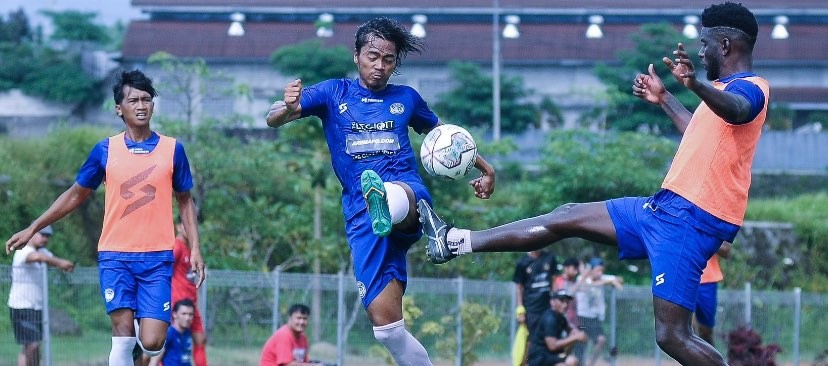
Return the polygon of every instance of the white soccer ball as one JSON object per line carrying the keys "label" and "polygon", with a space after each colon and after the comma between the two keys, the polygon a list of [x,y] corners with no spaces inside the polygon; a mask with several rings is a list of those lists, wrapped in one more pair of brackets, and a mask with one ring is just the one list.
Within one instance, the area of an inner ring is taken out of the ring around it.
{"label": "white soccer ball", "polygon": [[431,130],[423,141],[420,153],[422,163],[427,173],[433,176],[454,180],[462,178],[471,170],[475,163],[477,156],[477,146],[471,134],[465,129],[459,126],[450,124],[443,124]]}

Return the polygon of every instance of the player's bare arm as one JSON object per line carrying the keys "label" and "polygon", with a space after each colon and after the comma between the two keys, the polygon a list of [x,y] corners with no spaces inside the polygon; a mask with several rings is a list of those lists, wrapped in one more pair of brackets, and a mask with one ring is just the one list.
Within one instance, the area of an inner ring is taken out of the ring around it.
{"label": "player's bare arm", "polygon": [[677,58],[671,59],[666,57],[662,60],[670,69],[675,78],[686,87],[700,97],[711,109],[717,115],[727,121],[738,123],[746,122],[751,112],[751,103],[743,96],[717,89],[708,83],[698,82],[694,65],[684,48],[683,43],[678,43],[677,49],[672,54]]}
{"label": "player's bare arm", "polygon": [[299,102],[301,96],[302,84],[300,79],[296,79],[284,87],[284,99],[276,102],[272,105],[267,115],[266,119],[268,127],[279,127],[301,116],[301,106]]}
{"label": "player's bare arm", "polygon": [[495,170],[481,155],[477,155],[475,163],[475,167],[481,172],[481,176],[470,181],[470,185],[474,188],[475,196],[482,199],[489,199],[495,188]]}
{"label": "player's bare arm", "polygon": [[50,207],[27,228],[18,232],[5,242],[6,254],[10,254],[13,251],[23,248],[36,233],[43,228],[55,222],[73,211],[83,203],[94,191],[81,186],[77,183],[75,183],[57,198]]}
{"label": "player's bare arm", "polygon": [[632,90],[633,95],[650,103],[658,105],[662,108],[680,132],[683,134],[687,127],[693,114],[688,110],[670,93],[665,88],[663,82],[655,72],[653,64],[649,64],[648,70],[648,74],[638,74],[634,79]]}
{"label": "player's bare arm", "polygon": [[190,259],[191,267],[196,276],[196,288],[200,287],[206,277],[205,264],[201,253],[199,235],[197,225],[197,216],[195,206],[190,191],[184,192],[175,192],[175,196],[178,203],[182,223],[187,234],[187,238],[191,247]]}

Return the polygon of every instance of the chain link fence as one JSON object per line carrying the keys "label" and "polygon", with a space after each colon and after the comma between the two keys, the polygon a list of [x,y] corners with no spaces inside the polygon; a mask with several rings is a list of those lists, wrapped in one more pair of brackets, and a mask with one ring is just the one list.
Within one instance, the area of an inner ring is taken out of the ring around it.
{"label": "chain link fence", "polygon": [[[283,323],[286,310],[293,302],[311,305],[312,316],[308,331],[311,358],[331,364],[368,366],[393,364],[382,346],[374,340],[372,328],[359,299],[354,277],[343,274],[321,274],[210,270],[205,285],[200,288],[199,301],[208,335],[207,352],[211,365],[257,365],[261,347],[274,330]],[[460,278],[411,278],[408,284],[405,306],[407,328],[422,342],[438,365],[481,365],[509,365],[511,343],[517,326],[514,319],[515,293],[512,282],[471,280]],[[780,365],[811,365],[818,354],[828,349],[828,316],[828,294],[801,293],[798,289],[791,291],[753,291],[747,283],[742,290],[719,290],[718,320],[715,330],[716,346],[723,354],[727,352],[726,333],[740,326],[749,325],[763,337],[763,344],[776,343],[783,349],[776,359]],[[41,349],[43,365],[106,365],[111,341],[110,323],[101,299],[97,269],[86,267],[67,274],[57,270],[48,270],[48,310],[44,311],[45,334]],[[607,318],[604,325],[608,343],[599,365],[677,365],[655,345],[651,292],[648,286],[627,286],[619,291],[607,288]],[[15,342],[10,318],[0,315],[0,365],[15,365],[20,348]],[[0,295],[7,299],[11,280],[11,266],[3,265],[0,269]],[[609,349],[617,348],[617,354],[610,356]]]}

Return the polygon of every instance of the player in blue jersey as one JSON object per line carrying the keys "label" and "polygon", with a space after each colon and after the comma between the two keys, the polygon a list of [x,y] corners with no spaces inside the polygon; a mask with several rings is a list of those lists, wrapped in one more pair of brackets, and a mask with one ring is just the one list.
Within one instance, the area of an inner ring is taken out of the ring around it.
{"label": "player in blue jersey", "polygon": [[[316,116],[322,119],[324,132],[331,155],[333,169],[343,188],[342,201],[347,237],[352,254],[357,285],[377,340],[385,346],[399,365],[431,365],[426,349],[403,327],[402,299],[407,279],[405,254],[422,235],[416,205],[417,200],[432,200],[418,173],[418,163],[408,136],[409,126],[419,133],[426,133],[441,123],[419,94],[409,86],[388,84],[388,80],[409,52],[421,53],[422,43],[395,21],[385,18],[376,18],[360,26],[356,33],[353,58],[358,70],[359,78],[328,80],[304,89],[300,80],[291,81],[285,88],[284,99],[273,104],[267,116],[268,126],[277,127],[301,117]],[[483,174],[470,182],[477,197],[487,199],[494,192],[495,176],[493,168],[479,155],[474,165]]]}

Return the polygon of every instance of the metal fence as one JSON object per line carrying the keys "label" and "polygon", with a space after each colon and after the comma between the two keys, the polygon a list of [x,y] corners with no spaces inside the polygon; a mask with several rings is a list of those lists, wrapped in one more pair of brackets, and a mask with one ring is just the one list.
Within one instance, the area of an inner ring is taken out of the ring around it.
{"label": "metal fence", "polygon": [[[310,304],[318,313],[308,328],[312,358],[339,365],[391,365],[382,346],[374,340],[372,329],[359,300],[354,278],[345,274],[324,275],[213,270],[208,273],[208,280],[200,290],[199,301],[208,335],[207,352],[211,365],[258,365],[261,346],[282,322],[287,307],[294,303]],[[508,365],[511,345],[516,326],[513,313],[515,303],[514,286],[511,282],[470,280],[461,278],[413,278],[409,280],[406,299],[406,326],[425,346],[438,366],[463,365],[463,352],[475,355],[478,365]],[[828,294],[803,293],[797,289],[785,292],[752,291],[748,284],[743,289],[719,291],[718,323],[715,332],[717,348],[726,353],[725,335],[728,331],[747,324],[760,333],[765,344],[776,343],[783,349],[776,360],[783,365],[810,365],[818,353],[828,349],[828,316]],[[44,327],[48,330],[41,346],[43,365],[106,365],[111,339],[110,323],[102,302],[95,268],[78,268],[70,275],[53,269],[48,271],[48,309]],[[599,365],[673,365],[677,364],[655,346],[651,293],[649,287],[627,286],[619,292],[608,288],[606,301],[608,305],[605,327],[608,341],[606,349],[617,348],[617,356],[611,358],[607,351]],[[14,365],[20,348],[15,342],[8,316],[0,316],[0,365]],[[8,297],[11,266],[0,266],[0,296]]]}

